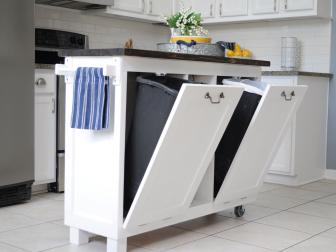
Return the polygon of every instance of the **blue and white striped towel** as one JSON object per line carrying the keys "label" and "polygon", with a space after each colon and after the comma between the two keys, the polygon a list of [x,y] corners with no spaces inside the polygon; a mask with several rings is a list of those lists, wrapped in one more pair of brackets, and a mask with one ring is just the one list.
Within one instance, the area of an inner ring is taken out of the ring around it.
{"label": "blue and white striped towel", "polygon": [[110,107],[110,85],[109,80],[105,80],[102,68],[86,67],[79,67],[76,71],[73,93],[73,102],[71,122],[71,128],[81,129],[100,130],[109,127]]}

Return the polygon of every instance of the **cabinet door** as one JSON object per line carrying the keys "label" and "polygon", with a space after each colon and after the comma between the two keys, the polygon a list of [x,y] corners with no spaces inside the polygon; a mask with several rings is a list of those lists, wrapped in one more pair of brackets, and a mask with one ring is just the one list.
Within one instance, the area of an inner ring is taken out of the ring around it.
{"label": "cabinet door", "polygon": [[56,181],[56,103],[54,95],[36,95],[35,98],[35,153],[35,184],[40,184],[54,182]]}
{"label": "cabinet door", "polygon": [[268,14],[277,13],[278,11],[278,0],[252,0],[252,13],[255,14]]}
{"label": "cabinet door", "polygon": [[284,7],[286,11],[299,11],[310,10],[314,10],[315,6],[315,4],[316,0],[285,0],[285,4]]}
{"label": "cabinet door", "polygon": [[223,17],[234,16],[241,16],[248,15],[248,0],[220,0],[219,3],[218,8],[219,12],[219,16]]}
{"label": "cabinet door", "polygon": [[146,13],[150,15],[157,16],[168,16],[172,14],[172,1],[170,0],[147,0],[146,3]]}
{"label": "cabinet door", "polygon": [[114,9],[122,10],[132,12],[138,12],[143,13],[145,10],[145,0],[115,0],[114,5],[111,7]]}
{"label": "cabinet door", "polygon": [[[202,16],[204,19],[211,18],[215,17],[215,8],[216,0],[203,1],[197,0],[188,0],[183,2],[185,8],[187,8],[191,7],[194,11],[199,12],[203,15]],[[180,7],[179,5],[178,7]]]}

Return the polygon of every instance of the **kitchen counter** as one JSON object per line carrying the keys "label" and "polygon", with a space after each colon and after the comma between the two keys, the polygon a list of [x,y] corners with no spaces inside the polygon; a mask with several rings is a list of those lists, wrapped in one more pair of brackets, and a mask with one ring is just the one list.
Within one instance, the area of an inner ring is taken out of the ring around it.
{"label": "kitchen counter", "polygon": [[309,72],[301,71],[283,71],[279,70],[281,71],[263,71],[262,74],[264,76],[302,76],[315,77],[319,77],[332,78],[333,76],[333,74],[329,73]]}
{"label": "kitchen counter", "polygon": [[185,60],[192,61],[198,61],[219,63],[238,64],[243,65],[262,66],[266,67],[271,65],[269,61],[246,59],[241,59],[221,57],[188,54],[174,53],[157,51],[147,50],[132,49],[116,48],[111,49],[94,49],[72,50],[64,50],[60,51],[59,56],[65,57],[78,56],[130,56],[145,57],[167,59]]}

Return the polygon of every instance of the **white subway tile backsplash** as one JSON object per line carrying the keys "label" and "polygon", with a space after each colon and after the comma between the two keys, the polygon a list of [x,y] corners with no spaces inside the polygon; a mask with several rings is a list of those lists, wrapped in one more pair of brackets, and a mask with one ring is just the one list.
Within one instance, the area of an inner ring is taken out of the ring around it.
{"label": "white subway tile backsplash", "polygon": [[[271,61],[271,67],[264,70],[279,70],[281,66],[281,37],[288,36],[293,36],[297,37],[301,44],[301,61],[300,70],[306,71],[329,72],[330,65],[331,25],[331,20],[313,19],[308,19],[304,20],[279,21],[269,22],[257,22],[233,24],[221,24],[208,26],[207,28],[214,42],[221,40],[228,41],[238,41],[242,46],[252,50],[256,58],[263,59]],[[168,41],[170,33],[168,28],[151,24],[105,17],[84,14],[78,11],[36,5],[35,10],[35,23],[37,27],[51,28],[82,33],[89,36],[90,46],[92,48],[122,47],[127,39],[132,38],[134,42],[135,48],[155,50],[156,43]]]}

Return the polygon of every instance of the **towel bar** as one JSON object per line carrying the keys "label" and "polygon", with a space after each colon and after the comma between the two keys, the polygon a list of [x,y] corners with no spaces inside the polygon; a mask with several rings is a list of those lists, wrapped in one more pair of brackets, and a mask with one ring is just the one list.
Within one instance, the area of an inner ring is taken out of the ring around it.
{"label": "towel bar", "polygon": [[[57,75],[61,75],[67,77],[74,76],[77,68],[72,68],[68,66],[65,64],[56,64],[55,69],[56,76]],[[115,77],[116,75],[116,67],[113,65],[104,65],[106,66],[102,66],[103,70],[103,75],[109,77]]]}

